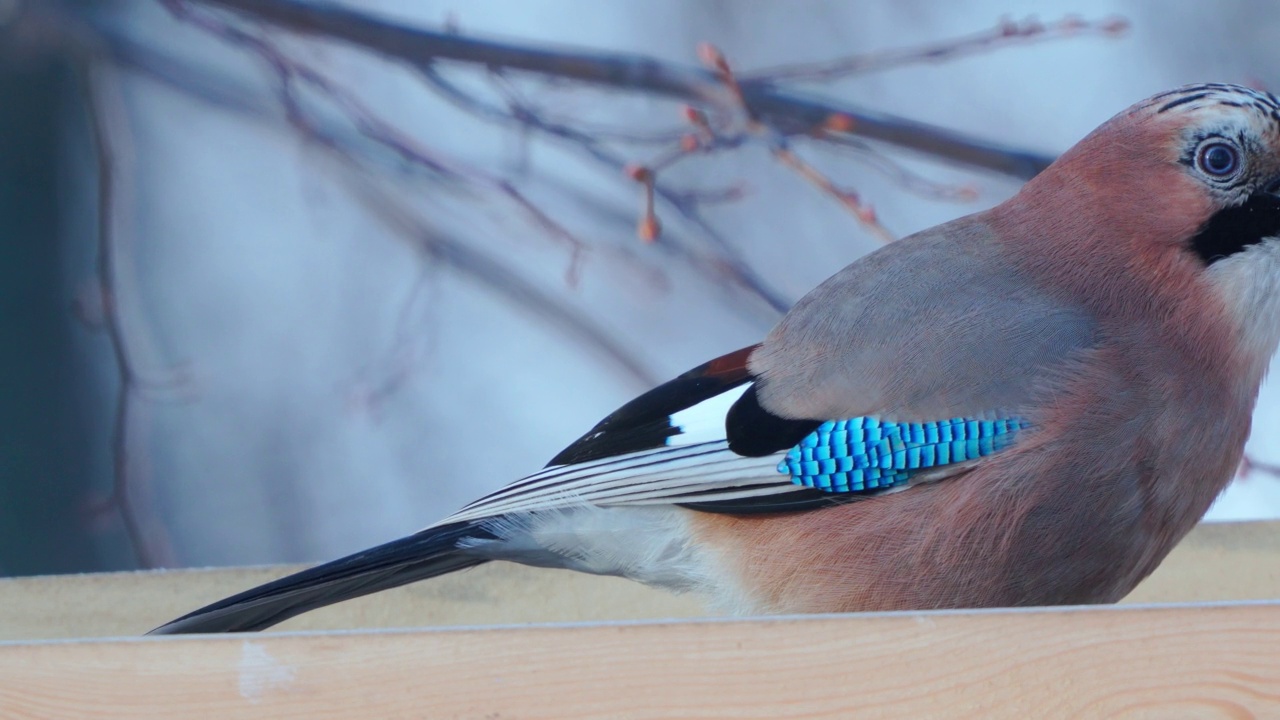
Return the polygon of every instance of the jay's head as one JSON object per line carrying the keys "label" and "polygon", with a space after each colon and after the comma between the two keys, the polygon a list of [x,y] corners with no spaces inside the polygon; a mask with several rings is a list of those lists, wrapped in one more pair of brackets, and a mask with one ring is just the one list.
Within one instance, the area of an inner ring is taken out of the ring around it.
{"label": "jay's head", "polygon": [[[1160,295],[1201,306],[1224,305],[1228,324],[1238,325],[1237,342],[1259,367],[1270,357],[1280,339],[1280,101],[1274,95],[1228,84],[1199,84],[1158,94],[1125,110],[1092,132],[991,216],[1001,235],[1018,240],[1013,250],[1090,301],[1124,309],[1145,305],[1136,299]],[[1220,324],[1182,306],[1170,320],[1187,325]]]}
{"label": "jay's head", "polygon": [[1202,196],[1202,203],[1191,203],[1187,209],[1198,209],[1200,223],[1188,246],[1207,266],[1280,236],[1280,103],[1274,95],[1234,85],[1206,84],[1190,86],[1155,96],[1128,112],[1138,124],[1149,123],[1168,139],[1162,146],[1165,163],[1177,173],[1177,182]]}
{"label": "jay's head", "polygon": [[1271,94],[1229,84],[1204,84],[1187,86],[1151,97],[1116,115],[1064,154],[1056,164],[1028,185],[1019,206],[1048,207],[1071,214],[1079,225],[1099,223],[1137,241],[1126,253],[1176,245],[1196,255],[1205,266],[1222,261],[1280,235],[1280,100]]}

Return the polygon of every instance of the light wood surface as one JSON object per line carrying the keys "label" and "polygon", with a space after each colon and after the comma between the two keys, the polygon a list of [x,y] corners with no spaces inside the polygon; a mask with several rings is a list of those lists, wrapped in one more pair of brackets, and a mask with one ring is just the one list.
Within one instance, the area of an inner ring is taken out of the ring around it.
{"label": "light wood surface", "polygon": [[[469,718],[932,718],[1280,718],[1280,602],[865,615],[391,631],[338,631],[185,638],[137,638],[138,634],[190,609],[292,570],[279,567],[0,579],[0,638],[18,642],[0,643],[0,719],[42,718]],[[282,629],[362,628],[694,617],[704,613],[696,598],[671,596],[626,581],[498,564],[323,609],[286,623]],[[1128,601],[1202,601],[1280,598],[1280,523],[1201,525]]]}
{"label": "light wood surface", "polygon": [[[705,614],[697,597],[673,595],[621,579],[594,577],[566,571],[536,569],[508,563],[493,563],[475,569],[360,598],[308,613],[277,626],[280,630],[318,630],[364,628],[444,626],[693,617]],[[42,577],[0,580],[0,640],[106,637],[139,635],[169,620],[218,599],[281,576],[301,567],[274,566]]]}
{"label": "light wood surface", "polygon": [[[495,563],[470,571],[351,601],[304,615],[279,626],[284,630],[444,626],[698,617],[708,614],[696,596],[675,596],[624,580]],[[199,606],[279,576],[297,568],[269,567],[0,579],[0,640],[101,637],[137,635]],[[1197,528],[1127,600],[1141,602],[1182,602],[1280,598],[1280,522],[1206,524]]]}
{"label": "light wood surface", "polygon": [[0,645],[0,715],[7,719],[82,718],[356,719],[429,718],[577,720],[591,718],[1094,718],[1280,718],[1280,605],[1271,603],[1218,606],[1139,606],[1084,609],[895,614],[456,630],[381,631],[160,638]]}

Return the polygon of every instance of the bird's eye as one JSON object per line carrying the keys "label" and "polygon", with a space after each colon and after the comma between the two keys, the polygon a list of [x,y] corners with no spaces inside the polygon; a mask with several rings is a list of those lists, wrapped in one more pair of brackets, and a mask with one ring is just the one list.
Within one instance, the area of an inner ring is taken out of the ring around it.
{"label": "bird's eye", "polygon": [[1200,170],[1214,177],[1226,177],[1234,174],[1239,167],[1240,161],[1238,152],[1233,146],[1221,142],[1204,145],[1197,154],[1197,165]]}

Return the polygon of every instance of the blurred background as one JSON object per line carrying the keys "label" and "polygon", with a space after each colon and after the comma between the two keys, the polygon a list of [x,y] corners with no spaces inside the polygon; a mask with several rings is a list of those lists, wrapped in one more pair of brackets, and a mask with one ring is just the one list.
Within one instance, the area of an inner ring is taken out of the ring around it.
{"label": "blurred background", "polygon": [[[1189,82],[1222,81],[1280,88],[1280,7],[1273,2],[891,2],[699,0],[605,3],[582,0],[351,0],[339,6],[382,24],[445,34],[413,36],[428,48],[477,39],[552,50],[549,74],[514,72],[487,45],[463,46],[481,62],[411,62],[390,35],[297,34],[299,0],[236,0],[244,14],[202,0],[0,0],[0,575],[322,560],[417,529],[481,494],[531,471],[632,395],[710,358],[756,341],[809,288],[882,242],[992,205],[1011,195],[1034,168],[1137,99]],[[626,53],[625,68],[649,67],[688,81],[702,42],[715,45],[745,84],[768,78],[799,107],[850,110],[825,124],[772,115],[754,132],[722,83],[700,79],[709,131],[681,100],[638,85],[608,88],[569,77],[609,65],[601,55]],[[1280,387],[1265,386],[1247,453],[1253,463],[1213,509],[1209,519],[1280,517]],[[839,71],[782,76],[777,68],[866,56]],[[875,114],[912,149],[865,138]],[[657,199],[650,217],[641,180],[655,169]],[[804,172],[778,160],[783,142]]]}

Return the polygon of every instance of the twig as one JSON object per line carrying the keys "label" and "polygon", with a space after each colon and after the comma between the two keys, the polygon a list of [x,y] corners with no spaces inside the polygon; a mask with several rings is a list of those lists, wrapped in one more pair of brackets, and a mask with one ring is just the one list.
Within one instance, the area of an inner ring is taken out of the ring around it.
{"label": "twig", "polygon": [[349,394],[351,405],[374,415],[384,402],[403,386],[413,375],[432,345],[423,329],[421,320],[415,312],[421,304],[429,306],[436,303],[422,302],[421,297],[434,290],[438,290],[438,283],[431,283],[434,267],[424,263],[401,305],[395,324],[394,337],[385,367],[368,374],[375,376],[372,381],[357,382],[356,389]]}
{"label": "twig", "polygon": [[112,508],[117,510],[139,565],[144,568],[154,568],[160,564],[159,552],[154,549],[134,504],[131,491],[135,463],[130,453],[131,437],[130,429],[134,422],[137,400],[144,384],[136,366],[125,331],[119,299],[120,286],[117,268],[117,249],[115,239],[117,197],[117,164],[108,117],[118,103],[106,97],[105,80],[92,70],[86,70],[86,96],[89,100],[92,135],[98,170],[98,239],[97,276],[102,305],[101,323],[109,339],[118,373],[118,379],[111,444],[112,452],[112,489],[109,495],[89,510],[94,515]]}
{"label": "twig", "polygon": [[1263,462],[1251,458],[1246,454],[1242,459],[1240,466],[1237,473],[1237,477],[1245,478],[1255,473],[1259,473],[1269,475],[1275,478],[1280,478],[1280,464]]}
{"label": "twig", "polygon": [[[948,131],[885,115],[843,107],[833,101],[786,94],[767,81],[746,81],[727,75],[727,64],[714,48],[702,47],[708,70],[649,59],[642,56],[532,48],[465,38],[452,25],[439,32],[409,28],[346,7],[286,0],[186,0],[237,11],[298,33],[318,35],[354,44],[385,56],[407,61],[428,73],[438,59],[478,64],[511,88],[507,70],[533,72],[555,81],[580,80],[626,90],[664,94],[722,108],[738,108],[777,137],[819,133],[831,139],[877,138],[959,162],[970,162],[1027,178],[1051,159],[961,137]],[[790,303],[769,290],[740,258],[736,250],[699,215],[696,207],[707,199],[707,193],[674,191],[655,181],[653,195],[675,207],[724,255],[713,264],[728,271],[743,285],[764,298],[776,310],[785,309]],[[552,236],[570,243],[574,254],[565,275],[572,284],[577,278],[582,244],[568,231],[533,205],[509,182],[498,181],[488,185],[516,203]],[[392,132],[363,123],[360,131],[388,148],[409,156]],[[718,132],[698,150],[707,153],[730,146],[725,140],[742,138]],[[654,170],[687,157],[690,153],[672,151],[650,166]],[[297,73],[302,80],[323,87],[326,83],[306,67]],[[280,91],[288,112],[298,106],[290,85]],[[617,131],[612,135],[622,141],[658,141],[660,136],[638,137]],[[656,214],[646,213],[641,226],[651,233],[657,230]],[[520,100],[509,109],[518,116],[526,113],[527,102]],[[159,0],[176,12],[184,6],[183,0]],[[567,123],[543,119],[540,130]],[[582,148],[600,160],[599,146]],[[276,56],[277,71],[288,74],[298,67],[281,67]],[[578,126],[575,143],[591,131]],[[738,193],[721,193],[720,198],[738,197]],[[529,132],[529,124],[521,122],[521,133]],[[919,191],[926,183],[915,183],[911,189]],[[684,136],[681,145],[696,137]],[[332,97],[342,106],[344,97]],[[328,83],[330,95],[338,90]]]}
{"label": "twig", "polygon": [[[420,68],[421,76],[444,98],[459,108],[485,121],[534,129],[579,151],[614,172],[625,173],[632,165],[608,149],[597,139],[577,128],[550,122],[539,115],[527,110],[519,116],[476,98],[447,79],[433,65]],[[663,200],[694,226],[719,254],[710,265],[713,270],[730,278],[736,284],[757,296],[777,312],[784,312],[791,303],[775,291],[742,259],[735,247],[697,211],[702,197],[697,191],[674,190],[655,182],[653,190],[656,198]],[[707,264],[683,248],[668,244],[664,247],[693,262]]]}
{"label": "twig", "polygon": [[[343,7],[282,0],[188,0],[239,11],[299,33],[314,34],[350,42],[383,55],[409,61],[427,73],[435,61],[443,59],[480,64],[505,86],[508,96],[517,96],[505,71],[520,70],[559,79],[575,79],[632,90],[683,97],[715,107],[738,107],[753,124],[768,127],[768,134],[786,136],[818,132],[882,139],[966,163],[967,152],[986,157],[977,164],[1029,176],[1049,161],[1047,157],[1036,160],[1029,171],[1026,161],[1034,156],[959,137],[941,129],[782,93],[769,82],[743,82],[729,73],[723,55],[708,45],[700,49],[709,70],[655,61],[638,56],[534,49],[464,38],[452,26],[442,33],[408,28]],[[698,214],[696,208],[705,194],[673,192],[656,182],[644,194],[670,202],[727,255],[714,264],[727,269],[781,311],[790,303],[770,292]],[[565,277],[576,282],[582,245],[574,236],[522,196],[512,183],[499,180],[489,186],[510,198],[550,234],[569,243],[574,253]],[[692,139],[703,154],[735,146],[743,140],[742,135],[715,133],[708,142],[698,142],[698,136],[685,136],[679,141],[682,147]],[[391,134],[366,122],[360,130],[385,145],[410,157]],[[530,129],[525,117],[536,114],[522,98],[509,98],[510,109],[525,134]],[[640,225],[641,236],[655,237],[659,228],[650,198]],[[313,72],[283,65],[275,57],[276,69],[288,79],[290,72],[315,86],[324,87]],[[654,171],[689,156],[687,149],[668,153],[648,167]],[[290,86],[281,90],[288,109],[297,107]],[[176,12],[184,5],[183,0],[160,0]],[[330,82],[325,90],[341,105],[343,99]],[[867,218],[866,207],[859,205],[858,217]],[[542,121],[541,130],[562,121]]]}
{"label": "twig", "polygon": [[813,136],[814,140],[838,149],[852,150],[851,156],[886,176],[898,187],[920,196],[936,200],[960,202],[971,202],[977,199],[979,194],[977,188],[969,184],[948,184],[935,181],[922,176],[910,170],[870,145],[852,137],[844,136],[834,136],[821,131]]}
{"label": "twig", "polygon": [[759,122],[756,112],[750,103],[737,76],[731,69],[723,53],[715,46],[710,43],[704,42],[698,45],[697,54],[701,62],[715,74],[715,78],[728,90],[736,105],[740,108],[751,123]]}
{"label": "twig", "polygon": [[[314,69],[293,60],[268,41],[208,17],[194,15],[185,9],[182,0],[163,0],[179,17],[195,23],[219,37],[252,50],[271,66],[280,83],[281,101],[291,122],[304,135],[354,169],[360,165],[357,158],[319,132],[297,100],[292,82],[300,80],[329,95],[352,117],[361,133],[372,140],[397,151],[406,161],[422,165],[449,177],[477,182],[500,192],[514,202],[548,232],[575,244],[568,281],[576,282],[577,259],[586,247],[505,179],[493,178],[430,153],[367,109],[360,101]],[[649,385],[656,381],[630,355],[615,345],[606,335],[566,308],[554,302],[525,282],[470,249],[439,240],[439,232],[428,233],[407,220],[407,216],[384,194],[374,193],[366,184],[359,193],[368,205],[395,218],[397,226],[421,243],[428,235],[433,240],[427,246],[433,256],[446,260],[451,266],[529,308],[543,312],[552,322],[570,330],[607,354],[632,375]]]}
{"label": "twig", "polygon": [[298,100],[294,86],[295,81],[301,81],[332,99],[364,137],[394,152],[403,160],[450,178],[489,188],[506,197],[524,212],[546,233],[566,245],[570,253],[564,279],[569,286],[576,287],[580,279],[580,271],[587,252],[586,244],[535,204],[509,180],[493,177],[430,152],[407,135],[369,110],[356,96],[310,66],[295,61],[268,40],[203,14],[186,9],[184,0],[160,0],[178,18],[192,23],[227,42],[249,49],[269,64],[275,73],[280,86],[279,96],[291,124],[313,142],[335,149],[333,141],[312,122]]}
{"label": "twig", "polygon": [[[422,67],[441,59],[580,80],[584,82],[663,95],[687,102],[731,109],[737,105],[713,71],[657,60],[646,56],[573,50],[567,48],[543,49],[465,37],[455,33],[413,28],[347,7],[290,0],[190,0],[206,5],[228,9],[303,35],[317,35],[362,47],[372,52]],[[911,149],[953,162],[987,169],[1028,179],[1051,163],[1050,157],[977,140],[952,131],[882,113],[847,106],[828,99],[784,91],[769,81],[739,82],[740,97],[759,121],[784,134],[803,134],[823,125],[833,115],[849,116],[853,134]]]}
{"label": "twig", "polygon": [[[878,220],[872,207],[863,202],[855,191],[838,188],[832,180],[812,166],[799,158],[790,148],[786,137],[770,130],[767,126],[755,119],[742,93],[740,84],[723,53],[707,42],[699,46],[699,55],[703,62],[715,70],[720,81],[728,87],[732,95],[737,98],[747,119],[744,136],[768,138],[772,156],[823,192],[835,198],[866,227],[887,243],[897,239]],[[836,132],[851,130],[852,120],[842,114],[829,118],[817,132]],[[696,114],[690,114],[690,120],[705,134],[713,133],[704,119]],[[652,172],[646,178],[652,183]]]}
{"label": "twig", "polygon": [[781,141],[773,150],[773,155],[785,166],[793,170],[803,178],[823,192],[836,199],[844,207],[854,215],[856,219],[886,243],[892,242],[897,238],[879,222],[873,207],[863,202],[858,194],[854,191],[840,188],[828,177],[801,159]]}
{"label": "twig", "polygon": [[481,253],[428,224],[387,194],[380,192],[367,182],[355,183],[355,195],[371,209],[371,214],[420,247],[429,257],[442,263],[493,292],[506,297],[514,307],[535,313],[604,354],[642,386],[651,388],[659,379],[638,362],[634,353],[620,346],[605,332],[584,316],[538,289],[522,277]]}
{"label": "twig", "polygon": [[742,75],[742,79],[772,82],[800,80],[813,81],[829,80],[852,74],[880,71],[912,64],[945,62],[963,56],[992,51],[1006,47],[1090,35],[1115,38],[1129,30],[1129,22],[1120,16],[1091,21],[1075,16],[1068,16],[1055,22],[1043,23],[1032,17],[1020,21],[1004,18],[992,29],[927,45],[858,54],[830,61],[796,64],[761,70]]}
{"label": "twig", "polygon": [[641,185],[643,189],[641,219],[638,224],[637,234],[640,239],[647,243],[655,243],[661,234],[661,226],[655,211],[655,192],[656,172],[648,166],[628,166],[624,171],[630,178]]}

